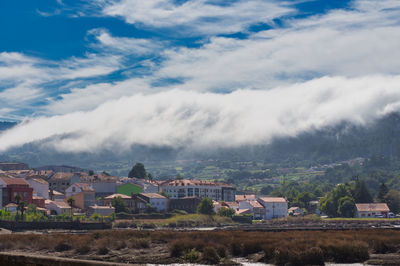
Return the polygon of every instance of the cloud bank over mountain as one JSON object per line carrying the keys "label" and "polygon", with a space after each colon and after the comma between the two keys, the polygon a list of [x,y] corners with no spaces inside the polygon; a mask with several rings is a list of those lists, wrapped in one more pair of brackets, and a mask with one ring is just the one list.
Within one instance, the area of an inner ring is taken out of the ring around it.
{"label": "cloud bank over mountain", "polygon": [[391,112],[399,111],[400,101],[400,2],[391,0],[358,0],[349,2],[347,7],[306,15],[291,2],[263,1],[210,1],[196,0],[188,1],[153,0],[149,1],[101,1],[88,3],[83,12],[73,13],[74,17],[94,17],[120,19],[127,25],[147,32],[141,36],[119,36],[105,27],[91,29],[86,36],[91,51],[80,57],[73,56],[59,61],[46,59],[17,52],[0,52],[0,112],[0,116],[10,119],[19,118],[23,120],[20,125],[0,134],[0,152],[29,143],[36,143],[42,147],[69,152],[93,152],[104,149],[124,150],[135,144],[158,146],[201,148],[226,147],[267,143],[277,136],[295,136],[302,132],[337,124],[344,121],[365,125]]}

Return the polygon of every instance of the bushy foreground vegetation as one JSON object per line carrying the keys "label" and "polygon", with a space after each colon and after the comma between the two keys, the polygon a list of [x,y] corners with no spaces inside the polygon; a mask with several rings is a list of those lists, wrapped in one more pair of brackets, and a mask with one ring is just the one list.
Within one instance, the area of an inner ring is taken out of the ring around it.
{"label": "bushy foreground vegetation", "polygon": [[[39,235],[35,234],[22,234],[0,235],[0,250],[15,250],[45,253],[59,252],[58,255],[78,258],[84,255],[94,259],[107,255],[115,261],[124,262],[151,263],[151,254],[166,254],[162,257],[156,258],[161,262],[185,262],[214,264],[221,263],[229,263],[233,257],[249,257],[259,261],[281,265],[322,265],[327,261],[342,263],[362,262],[368,259],[370,253],[391,253],[400,251],[400,232],[393,230],[374,229],[376,230],[322,231],[253,232],[233,231],[187,232],[122,230],[99,231],[86,234],[63,234],[59,233]],[[133,252],[137,252],[149,254],[146,258],[138,261]],[[123,251],[130,256],[116,256]]]}

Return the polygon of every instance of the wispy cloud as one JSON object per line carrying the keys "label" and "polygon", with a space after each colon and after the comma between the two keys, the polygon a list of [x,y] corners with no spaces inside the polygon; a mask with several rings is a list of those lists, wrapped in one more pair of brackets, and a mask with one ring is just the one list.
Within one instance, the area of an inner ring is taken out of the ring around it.
{"label": "wispy cloud", "polygon": [[293,12],[296,10],[276,1],[250,0],[226,1],[218,1],[192,0],[181,2],[170,0],[123,0],[121,1],[101,1],[104,5],[102,11],[104,15],[120,17],[124,19],[127,23],[138,24],[147,27],[167,28],[174,27],[181,27],[175,30],[175,34],[204,35],[202,34],[211,35],[223,33],[233,33],[245,30],[252,24],[262,22],[267,23],[271,23],[273,19]]}

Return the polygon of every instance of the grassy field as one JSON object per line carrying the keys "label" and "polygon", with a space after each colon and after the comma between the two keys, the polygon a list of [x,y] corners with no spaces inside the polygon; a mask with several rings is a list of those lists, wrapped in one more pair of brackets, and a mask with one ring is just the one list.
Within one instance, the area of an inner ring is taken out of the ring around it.
{"label": "grassy field", "polygon": [[340,217],[336,218],[325,218],[322,220],[327,221],[399,221],[400,219],[400,218],[345,218]]}

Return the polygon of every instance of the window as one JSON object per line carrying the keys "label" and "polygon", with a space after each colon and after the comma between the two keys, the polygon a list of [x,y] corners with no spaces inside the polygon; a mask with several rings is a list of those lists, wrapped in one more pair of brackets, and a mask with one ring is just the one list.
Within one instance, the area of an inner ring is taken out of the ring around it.
{"label": "window", "polygon": [[76,188],[74,187],[72,187],[72,192],[76,192]]}

